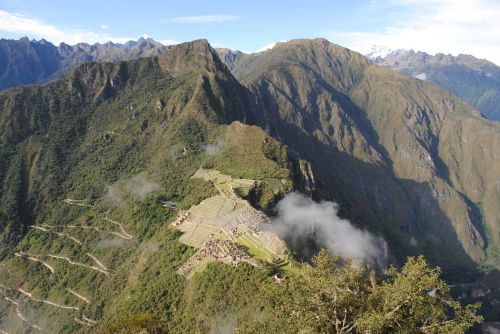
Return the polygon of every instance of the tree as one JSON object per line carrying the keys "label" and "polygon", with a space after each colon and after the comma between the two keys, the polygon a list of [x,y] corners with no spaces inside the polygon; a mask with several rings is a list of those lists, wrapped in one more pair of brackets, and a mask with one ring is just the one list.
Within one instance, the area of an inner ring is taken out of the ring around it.
{"label": "tree", "polygon": [[439,278],[441,272],[439,268],[432,269],[427,264],[423,256],[415,258],[409,258],[401,271],[391,267],[386,272],[387,278],[373,289],[369,298],[369,307],[370,311],[360,315],[357,320],[356,325],[360,331],[370,333],[410,333],[462,333],[483,319],[475,314],[480,304],[474,304],[463,307],[450,296],[450,288],[444,281]]}
{"label": "tree", "polygon": [[314,257],[311,265],[303,264],[298,272],[286,278],[281,285],[270,284],[263,293],[263,297],[269,306],[256,316],[241,323],[237,333],[404,333],[462,333],[482,319],[475,314],[479,305],[469,305],[464,308],[450,297],[449,288],[445,282],[439,279],[440,270],[429,268],[423,257],[409,258],[400,272],[392,267],[385,272],[386,279],[378,281],[372,271],[336,257],[332,257],[327,251],[322,250]]}
{"label": "tree", "polygon": [[143,313],[145,314],[127,315],[115,323],[104,326],[103,331],[105,333],[110,333],[116,334],[120,333],[135,334],[158,334],[162,332],[159,326],[157,319],[151,314]]}

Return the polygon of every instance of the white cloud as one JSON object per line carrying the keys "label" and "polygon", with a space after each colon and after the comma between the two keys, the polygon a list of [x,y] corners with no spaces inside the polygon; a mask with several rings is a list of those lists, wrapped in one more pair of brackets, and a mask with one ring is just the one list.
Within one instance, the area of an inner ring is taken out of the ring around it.
{"label": "white cloud", "polygon": [[267,44],[263,46],[256,51],[255,52],[257,53],[266,51],[272,49],[278,43],[286,42],[286,40],[280,40],[280,41]]}
{"label": "white cloud", "polygon": [[158,41],[164,45],[168,46],[169,45],[174,45],[182,43],[182,42],[172,39],[165,39]]}
{"label": "white cloud", "polygon": [[164,21],[186,24],[199,24],[219,22],[232,21],[239,20],[241,17],[234,15],[202,15],[198,16],[187,16],[177,17],[170,19]]}
{"label": "white cloud", "polygon": [[80,42],[95,43],[101,43],[109,41],[122,43],[138,38],[128,37],[115,37],[109,34],[103,33],[98,33],[90,31],[78,29],[61,29],[55,26],[46,23],[41,20],[16,13],[10,13],[0,9],[0,31],[18,34],[22,34],[37,38],[43,38],[49,41],[57,44],[63,42],[71,44],[75,44]]}
{"label": "white cloud", "polygon": [[318,245],[327,249],[332,253],[343,257],[366,262],[384,268],[387,256],[387,245],[383,239],[356,227],[348,219],[343,219],[338,216],[339,205],[328,201],[316,202],[302,194],[293,192],[286,195],[276,206],[277,214],[273,219],[270,228],[294,247],[300,247],[303,252],[308,244],[302,241],[313,239]]}
{"label": "white cloud", "polygon": [[425,80],[423,81],[427,80],[427,76],[426,73],[418,73],[420,74],[415,74],[414,77],[421,80]]}
{"label": "white cloud", "polygon": [[[496,63],[500,64],[500,2],[491,0],[399,0],[390,2],[391,8],[399,13],[393,21],[380,32],[357,31],[353,32],[331,32],[327,34],[330,39],[335,42],[360,52],[366,54],[373,45],[381,45],[394,49],[413,49],[432,53],[471,54],[480,58],[485,58]],[[379,7],[380,15],[387,11],[388,6],[386,2]]]}
{"label": "white cloud", "polygon": [[103,201],[106,207],[114,207],[122,205],[127,198],[142,201],[146,199],[151,193],[158,192],[163,190],[162,186],[157,183],[153,182],[148,174],[144,172],[142,172],[133,176],[119,180],[119,181],[112,185],[107,185]]}
{"label": "white cloud", "polygon": [[102,27],[100,28],[104,30],[108,29],[108,25],[103,24],[99,26]]}
{"label": "white cloud", "polygon": [[214,143],[204,145],[203,149],[204,149],[206,155],[210,156],[214,156],[218,154],[226,149],[227,145],[226,141],[222,138],[218,138]]}

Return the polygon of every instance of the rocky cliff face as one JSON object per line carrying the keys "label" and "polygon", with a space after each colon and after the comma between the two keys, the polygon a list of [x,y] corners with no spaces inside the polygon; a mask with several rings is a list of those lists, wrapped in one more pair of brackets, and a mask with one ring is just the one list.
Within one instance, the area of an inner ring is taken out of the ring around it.
{"label": "rocky cliff face", "polygon": [[[42,86],[26,86],[4,91],[0,93],[0,194],[2,201],[0,208],[0,236],[2,240],[0,252],[22,238],[29,225],[44,219],[54,201],[65,192],[64,184],[80,157],[73,155],[88,135],[98,142],[102,136],[125,136],[112,128],[130,125],[132,133],[146,133],[158,131],[165,134],[163,130],[175,120],[191,118],[199,121],[186,125],[184,137],[194,136],[193,143],[184,144],[183,149],[201,150],[196,140],[207,140],[204,134],[211,124],[228,124],[236,120],[256,123],[257,105],[250,92],[233,77],[206,40],[183,44],[166,51],[159,57],[150,57],[124,62],[86,63],[77,67],[64,79]],[[110,128],[95,132],[95,125],[89,125],[98,117]],[[162,145],[157,142],[151,142],[151,150],[156,150],[153,145]],[[150,117],[154,118],[159,124],[152,124]],[[169,127],[168,135],[172,135],[173,128]],[[144,113],[150,115],[140,117]]]}
{"label": "rocky cliff face", "polygon": [[[52,120],[58,118],[63,108],[96,108],[132,85],[162,73],[187,79],[190,86],[181,85],[169,95],[168,100],[159,96],[151,101],[156,111],[171,118],[180,113],[196,115],[202,114],[212,121],[226,123],[236,120],[259,125],[288,146],[291,154],[310,163],[297,165],[296,171],[303,181],[301,188],[311,191],[319,190],[323,197],[339,201],[345,216],[386,236],[397,254],[425,253],[433,260],[450,269],[468,267],[492,259],[498,250],[499,209],[499,151],[499,128],[453,95],[435,86],[374,65],[361,55],[323,40],[292,40],[260,54],[245,55],[225,50],[214,50],[204,41],[183,44],[165,52],[161,56],[125,63],[91,63],[78,67],[64,80],[47,87],[26,87],[1,96],[2,111],[2,146],[5,150],[4,189],[19,189],[4,194],[8,209],[2,214],[24,220],[24,224],[8,226],[26,226],[33,217],[33,211],[24,209],[39,207],[39,197],[25,193],[26,188],[32,189],[34,164],[40,163],[40,143],[31,136],[49,127],[60,128]],[[75,113],[71,136],[61,140],[54,152],[53,164],[63,164],[68,150],[76,143],[74,134],[83,131],[87,111]],[[91,50],[98,59],[106,59],[100,48],[80,52],[61,44],[66,54],[86,54]],[[10,155],[16,145],[21,145],[26,152],[24,156]],[[116,47],[131,50],[148,40]],[[47,178],[46,190],[58,182]],[[233,67],[234,78],[228,67]]]}
{"label": "rocky cliff face", "polygon": [[217,53],[220,58],[227,66],[230,71],[234,71],[240,61],[248,56],[248,55],[240,51],[235,51],[225,48],[216,48]]}
{"label": "rocky cliff face", "polygon": [[[495,252],[498,245],[499,212],[498,165],[499,125],[487,121],[477,112],[447,92],[424,82],[373,65],[361,55],[323,40],[297,40],[281,44],[266,52],[243,56],[226,51],[235,75],[246,87],[239,83],[206,41],[180,45],[158,57],[130,63],[88,64],[79,67],[65,80],[44,88],[26,88],[2,95],[3,115],[2,145],[7,151],[47,126],[63,106],[98,106],[134,83],[148,77],[158,69],[175,77],[187,77],[192,85],[188,90],[179,89],[167,100],[159,97],[152,102],[156,111],[172,117],[181,111],[195,115],[201,112],[210,119],[225,123],[236,120],[259,125],[288,145],[291,153],[311,163],[297,169],[305,178],[304,189],[316,187],[327,189],[324,195],[340,202],[345,215],[364,225],[387,235],[396,249],[404,253],[423,252],[442,265],[465,266],[486,261],[486,251]],[[18,162],[28,174],[33,161],[37,161],[37,144],[30,138],[29,153]],[[69,137],[59,149],[61,162],[72,142]],[[29,179],[19,174],[19,190],[25,182]],[[131,50],[147,40],[125,46]],[[35,104],[41,108],[36,114],[30,111]],[[17,169],[5,168],[6,176]],[[96,57],[105,57],[95,49]],[[86,113],[76,113],[79,119]]]}
{"label": "rocky cliff face", "polygon": [[[200,325],[199,319],[219,317],[208,310],[221,310],[214,304],[225,303],[224,310],[241,311],[240,305],[247,305],[268,275],[266,271],[245,265],[233,266],[211,263],[206,274],[198,273],[190,281],[178,275],[178,270],[194,253],[193,248],[179,242],[179,233],[169,226],[181,212],[215,196],[215,204],[209,200],[202,213],[212,218],[218,205],[230,210],[242,209],[241,204],[226,201],[212,184],[192,177],[200,167],[210,168],[235,178],[259,180],[260,188],[250,197],[263,208],[272,203],[278,194],[311,182],[311,173],[305,169],[309,182],[302,181],[297,162],[291,160],[285,147],[260,128],[233,121],[259,114],[249,91],[234,78],[205,40],[180,45],[156,57],[113,63],[88,63],[78,66],[66,78],[40,86],[24,86],[0,92],[0,269],[0,303],[1,329],[10,332],[29,332],[38,327],[49,333],[74,333],[119,332],[109,324],[131,322],[137,314],[169,332],[188,333],[207,330],[207,321]],[[218,184],[231,197],[234,187],[243,194],[252,183],[240,179],[240,184]],[[189,291],[215,296],[206,300],[208,307],[200,307],[199,299]],[[202,292],[201,285],[211,290],[221,288],[220,292]],[[224,216],[222,220],[245,216]]]}

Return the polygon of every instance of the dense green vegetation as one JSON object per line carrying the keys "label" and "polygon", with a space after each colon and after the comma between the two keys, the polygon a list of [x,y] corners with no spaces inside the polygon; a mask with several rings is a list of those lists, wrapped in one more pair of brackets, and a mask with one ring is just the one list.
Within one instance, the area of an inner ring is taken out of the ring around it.
{"label": "dense green vegetation", "polygon": [[[43,86],[26,87],[0,93],[1,117],[0,152],[2,156],[0,178],[2,254],[4,258],[0,272],[0,283],[9,290],[3,291],[14,300],[22,300],[30,305],[33,322],[48,328],[53,332],[69,333],[86,329],[73,320],[75,314],[42,303],[28,302],[16,289],[28,291],[37,299],[78,307],[80,314],[100,321],[99,327],[115,332],[120,324],[132,327],[151,326],[174,332],[194,332],[205,318],[219,316],[211,311],[250,297],[257,287],[253,280],[263,280],[266,274],[250,267],[225,267],[219,265],[189,282],[175,272],[195,251],[178,242],[179,234],[167,226],[179,212],[162,206],[163,201],[175,202],[179,210],[186,209],[215,194],[216,190],[212,185],[191,177],[200,166],[211,166],[235,177],[273,179],[282,179],[287,186],[277,191],[288,191],[293,185],[294,174],[287,166],[268,158],[280,154],[268,149],[263,153],[262,142],[275,143],[261,128],[231,122],[231,113],[244,112],[222,101],[220,82],[225,85],[229,74],[204,41],[183,46],[204,51],[186,62],[182,54],[165,54],[163,59],[144,59],[127,63],[88,64],[76,69],[68,79]],[[234,295],[214,300],[198,311],[195,291],[209,290],[215,279],[234,285]],[[60,256],[88,266],[97,266],[87,254],[93,255],[107,266],[110,275],[49,256]],[[12,304],[2,299],[0,313],[11,316],[8,325],[26,327],[16,316]],[[118,229],[106,219],[119,222],[133,238],[129,240],[109,233]],[[14,256],[14,252],[30,253],[53,268],[53,273],[42,264],[21,256]],[[225,142],[216,152],[209,154],[207,147],[219,141]],[[68,288],[92,300],[88,304],[70,294]],[[234,86],[230,99],[237,102],[240,86]],[[176,63],[175,70],[161,67],[170,62]],[[46,230],[28,228],[34,224]],[[279,143],[272,146],[281,150]]]}
{"label": "dense green vegetation", "polygon": [[247,319],[239,327],[238,333],[463,333],[483,318],[475,314],[479,306],[478,304],[463,307],[450,297],[449,287],[439,278],[440,270],[429,268],[423,257],[409,258],[401,270],[390,268],[385,272],[383,280],[378,280],[374,273],[364,268],[353,266],[350,261],[343,261],[339,258],[330,256],[327,251],[322,251],[315,256],[311,265],[303,264],[299,272],[285,279],[281,285],[270,284],[264,288],[263,297],[265,301],[259,315]]}
{"label": "dense green vegetation", "polygon": [[409,259],[401,270],[389,268],[380,280],[375,273],[365,268],[353,266],[351,262],[330,256],[326,251],[320,251],[311,264],[302,264],[299,270],[287,275],[279,285],[270,276],[271,272],[262,271],[246,265],[235,267],[213,263],[202,273],[197,274],[183,289],[182,302],[174,313],[171,321],[162,324],[160,319],[166,318],[162,312],[170,312],[163,308],[165,298],[158,299],[155,310],[162,310],[157,314],[147,313],[147,308],[117,319],[105,326],[105,332],[155,333],[170,332],[195,332],[208,333],[227,330],[242,333],[399,333],[463,333],[482,319],[477,314],[478,304],[463,307],[451,298],[449,287],[439,277],[441,270],[430,268],[422,257]]}

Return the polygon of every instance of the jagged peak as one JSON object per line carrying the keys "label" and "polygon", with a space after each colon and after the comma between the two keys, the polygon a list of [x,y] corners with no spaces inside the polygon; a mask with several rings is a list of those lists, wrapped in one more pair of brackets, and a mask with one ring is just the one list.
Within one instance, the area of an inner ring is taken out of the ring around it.
{"label": "jagged peak", "polygon": [[227,48],[214,48],[218,53],[220,55],[247,55],[247,53],[245,53],[239,50],[235,50]]}
{"label": "jagged peak", "polygon": [[204,68],[209,71],[213,72],[226,69],[223,63],[220,59],[216,51],[214,50],[206,39],[201,39],[182,43],[176,45],[159,56],[159,60],[161,68],[175,75],[180,75],[200,68]]}
{"label": "jagged peak", "polygon": [[383,58],[392,53],[394,51],[388,47],[379,45],[373,45],[370,50],[370,52],[366,54],[366,57],[370,59]]}
{"label": "jagged peak", "polygon": [[188,52],[198,51],[209,52],[213,51],[213,50],[207,39],[197,39],[199,40],[195,40],[187,42],[180,43],[175,46],[174,49],[185,50]]}

